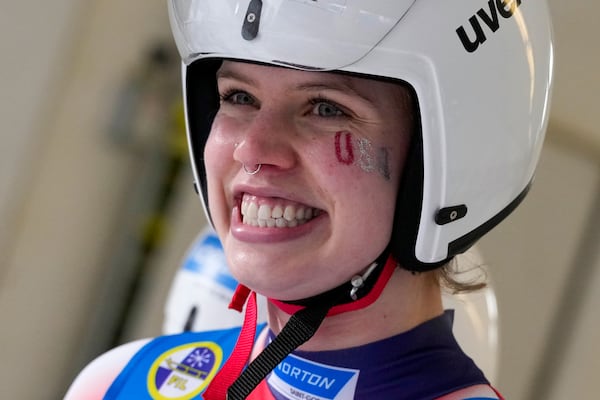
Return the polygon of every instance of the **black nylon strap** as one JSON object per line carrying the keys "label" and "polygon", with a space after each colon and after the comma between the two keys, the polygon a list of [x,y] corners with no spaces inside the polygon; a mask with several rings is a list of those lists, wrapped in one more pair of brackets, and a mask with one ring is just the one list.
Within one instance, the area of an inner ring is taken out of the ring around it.
{"label": "black nylon strap", "polygon": [[[291,316],[281,331],[273,340],[248,366],[228,389],[226,400],[244,400],[260,383],[285,357],[311,338],[316,332],[331,308],[335,306],[353,301],[350,297],[351,283],[346,283],[325,293],[297,302],[302,303],[305,307]],[[377,266],[359,290],[359,298],[369,293],[382,272],[389,255],[388,248],[376,259]]]}
{"label": "black nylon strap", "polygon": [[314,335],[324,319],[329,310],[335,304],[331,302],[317,307],[305,308],[293,314],[279,334],[275,338],[248,366],[240,376],[228,389],[227,400],[244,400],[272,370],[289,354],[298,347],[307,341]]}

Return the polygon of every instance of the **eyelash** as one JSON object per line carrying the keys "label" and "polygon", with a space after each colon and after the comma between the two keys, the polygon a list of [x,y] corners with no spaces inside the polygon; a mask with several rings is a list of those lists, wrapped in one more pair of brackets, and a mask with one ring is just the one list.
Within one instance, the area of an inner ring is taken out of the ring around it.
{"label": "eyelash", "polygon": [[[324,118],[343,118],[349,115],[344,109],[344,108],[335,102],[323,97],[317,97],[309,100],[309,102],[312,106],[316,106],[322,103],[327,104],[335,109],[341,114],[328,117],[321,117]],[[244,90],[234,88],[226,90],[221,94],[219,94],[220,100],[222,102],[226,102],[234,104],[243,105],[249,105],[247,104],[242,104],[236,103],[232,101],[232,97],[237,94],[241,94],[242,93],[248,96],[249,98],[254,99],[253,96],[248,93]],[[314,111],[311,109],[311,113]]]}
{"label": "eyelash", "polygon": [[328,118],[340,118],[347,117],[348,115],[344,108],[335,102],[325,98],[319,97],[310,100],[310,104],[314,106],[323,103],[327,104],[332,107],[336,109],[340,114],[341,115],[336,115]]}
{"label": "eyelash", "polygon": [[220,100],[222,102],[226,102],[233,103],[232,101],[232,97],[237,94],[243,93],[247,95],[248,97],[253,98],[250,94],[243,90],[232,88],[234,89],[230,89],[226,90],[221,94],[219,94]]}

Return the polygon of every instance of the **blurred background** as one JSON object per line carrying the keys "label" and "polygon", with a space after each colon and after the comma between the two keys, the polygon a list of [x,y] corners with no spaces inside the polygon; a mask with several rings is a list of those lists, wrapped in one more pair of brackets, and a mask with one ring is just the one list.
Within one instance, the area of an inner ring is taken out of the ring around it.
{"label": "blurred background", "polygon": [[[0,272],[0,392],[2,399],[61,399],[77,372],[97,355],[123,341],[160,334],[166,295],[185,250],[205,224],[202,209],[193,191],[183,135],[177,55],[170,37],[165,1],[55,0],[48,2],[1,2],[0,13]],[[479,243],[497,295],[500,320],[500,343],[497,384],[509,400],[588,398],[595,396],[600,362],[600,312],[600,250],[600,23],[600,3],[589,0],[564,1],[550,0],[556,38],[555,90],[548,135],[533,190],[516,212]]]}

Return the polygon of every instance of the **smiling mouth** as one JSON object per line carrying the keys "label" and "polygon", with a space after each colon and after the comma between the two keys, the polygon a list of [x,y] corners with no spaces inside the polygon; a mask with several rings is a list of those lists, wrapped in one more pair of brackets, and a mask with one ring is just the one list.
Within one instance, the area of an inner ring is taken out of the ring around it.
{"label": "smiling mouth", "polygon": [[322,214],[322,210],[308,206],[283,200],[259,199],[255,196],[244,194],[241,203],[242,224],[258,227],[281,228],[289,228],[301,225]]}

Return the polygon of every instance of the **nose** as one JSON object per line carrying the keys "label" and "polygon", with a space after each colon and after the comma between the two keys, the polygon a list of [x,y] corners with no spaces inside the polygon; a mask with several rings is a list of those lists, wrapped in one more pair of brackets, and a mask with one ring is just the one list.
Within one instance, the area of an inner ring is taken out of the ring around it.
{"label": "nose", "polygon": [[297,153],[294,147],[295,132],[292,118],[287,116],[284,112],[274,109],[259,109],[253,118],[247,121],[241,132],[233,154],[233,158],[253,171],[256,166],[261,165],[262,170],[268,169],[277,170],[285,170],[293,168],[297,162]]}

